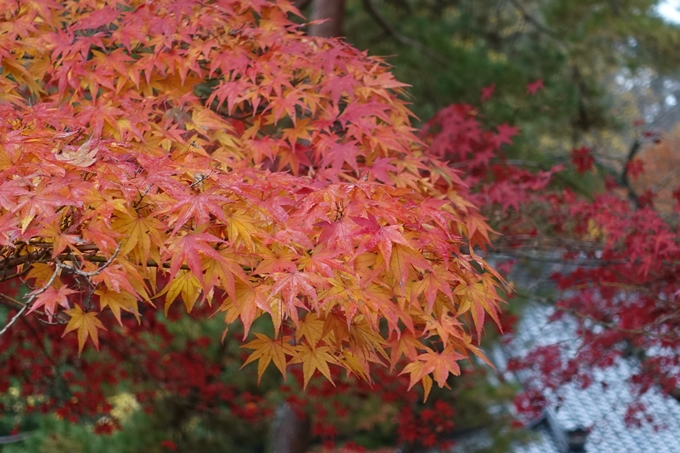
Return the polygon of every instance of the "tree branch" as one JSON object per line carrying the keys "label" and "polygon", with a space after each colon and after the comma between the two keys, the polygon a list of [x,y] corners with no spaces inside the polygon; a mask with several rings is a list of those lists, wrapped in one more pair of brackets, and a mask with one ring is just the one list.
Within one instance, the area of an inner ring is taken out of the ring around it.
{"label": "tree branch", "polygon": [[44,286],[37,290],[32,292],[23,307],[10,320],[0,332],[0,336],[4,334],[23,314],[34,300],[38,296],[46,291],[52,284],[56,278],[61,268],[57,266],[54,271],[52,275],[48,281]]}
{"label": "tree branch", "polygon": [[566,44],[563,38],[562,38],[557,34],[531,15],[517,0],[509,0],[512,5],[521,13],[523,18],[532,25],[539,31],[554,39],[563,44]]}
{"label": "tree branch", "polygon": [[62,263],[58,257],[55,258],[58,268],[65,269],[73,273],[87,278],[95,276],[99,274],[107,267],[111,264],[118,254],[121,247],[121,243],[119,243],[115,251],[111,257],[100,267],[97,270],[89,272],[85,272],[78,269],[73,266],[69,266]]}
{"label": "tree branch", "polygon": [[641,146],[641,142],[639,138],[636,138],[632,144],[625,161],[624,164],[620,179],[620,183],[626,190],[629,198],[634,204],[636,208],[640,208],[641,206],[639,199],[633,188],[630,183],[628,176],[628,169],[629,165],[634,159],[640,150]]}
{"label": "tree branch", "polygon": [[406,45],[414,47],[442,65],[446,67],[450,66],[449,60],[420,42],[403,34],[380,14],[371,0],[363,0],[363,5],[368,13],[381,28],[399,42]]}

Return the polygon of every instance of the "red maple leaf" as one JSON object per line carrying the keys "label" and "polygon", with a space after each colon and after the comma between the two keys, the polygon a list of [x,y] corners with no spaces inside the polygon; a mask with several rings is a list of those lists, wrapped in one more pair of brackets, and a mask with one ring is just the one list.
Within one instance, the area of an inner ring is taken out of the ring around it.
{"label": "red maple leaf", "polygon": [[527,89],[527,93],[535,96],[538,90],[543,90],[545,89],[543,79],[539,79],[534,82],[527,84],[526,89]]}
{"label": "red maple leaf", "polygon": [[575,166],[578,173],[582,175],[587,171],[591,170],[595,162],[595,160],[591,153],[590,149],[584,146],[573,150],[570,153],[572,161]]}
{"label": "red maple leaf", "polygon": [[492,97],[495,90],[495,83],[492,83],[492,84],[483,88],[482,89],[481,102],[484,102]]}
{"label": "red maple leaf", "polygon": [[644,164],[642,160],[638,159],[633,159],[632,161],[628,162],[626,166],[626,170],[627,174],[631,175],[634,180],[641,174],[644,172]]}
{"label": "red maple leaf", "polygon": [[512,144],[512,137],[516,136],[519,132],[519,128],[511,126],[506,123],[503,123],[497,127],[497,135],[491,138],[495,143],[498,148],[503,144]]}

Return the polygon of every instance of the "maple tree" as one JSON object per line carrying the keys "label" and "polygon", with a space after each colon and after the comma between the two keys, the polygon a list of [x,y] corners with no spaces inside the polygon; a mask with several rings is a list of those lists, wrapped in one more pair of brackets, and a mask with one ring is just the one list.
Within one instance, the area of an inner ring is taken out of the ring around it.
{"label": "maple tree", "polygon": [[[16,292],[4,291],[1,301],[14,309],[1,331],[0,346],[7,354],[31,335],[53,335],[56,327],[63,339],[53,338],[49,346],[60,350],[76,341],[79,354],[89,341],[98,348],[103,337],[113,352],[123,336],[134,338],[156,323],[154,306],[162,306],[167,315],[180,302],[187,312],[200,308],[224,313],[226,324],[241,321],[244,347],[252,351],[245,364],[258,360],[258,380],[271,363],[285,376],[290,365],[301,364],[304,388],[316,372],[332,380],[332,369],[342,369],[370,382],[372,369],[380,363],[394,368],[405,355],[408,364],[397,372],[410,374],[410,387],[422,382],[426,396],[434,382],[445,387],[448,376],[461,373],[457,362],[474,355],[485,358],[476,345],[487,316],[497,321],[499,276],[474,250],[488,243],[488,225],[468,200],[469,194],[458,173],[428,153],[409,123],[410,113],[399,96],[403,88],[379,59],[371,58],[340,41],[306,37],[287,16],[298,11],[287,1],[62,1],[4,1],[1,25],[0,128],[0,243],[2,282],[27,284]],[[251,326],[261,317],[271,320],[269,327],[249,338]],[[0,378],[1,388],[9,387],[11,374]]]}
{"label": "maple tree", "polygon": [[[398,441],[427,448],[446,440],[454,410],[444,396],[419,406],[422,397],[473,373],[466,362],[473,355],[485,361],[478,345],[486,321],[512,329],[510,320],[498,312],[503,279],[482,259],[484,252],[524,257],[534,248],[560,252],[559,260],[578,267],[553,276],[563,295],[546,301],[577,320],[582,346],[576,359],[563,360],[556,349],[540,350],[515,368],[544,363],[541,386],[579,379],[587,385],[591,372],[621,357],[636,357],[642,366],[634,381],[640,394],[654,386],[676,393],[676,294],[677,235],[671,214],[655,212],[653,194],[639,196],[628,183],[646,168],[633,154],[616,180],[604,176],[607,192],[583,197],[571,190],[562,165],[532,171],[504,156],[503,149],[522,131],[513,125],[486,126],[479,110],[460,103],[443,109],[419,131],[412,128],[402,89],[383,62],[338,40],[309,37],[290,18],[298,12],[288,1],[95,1],[5,1],[1,20],[0,235],[2,302],[10,311],[0,333],[0,353],[7,372],[0,377],[0,391],[17,388],[27,411],[54,412],[70,421],[94,420],[99,433],[115,429],[106,387],[131,380],[137,402],[151,409],[161,393],[187,399],[198,412],[215,413],[226,407],[237,419],[256,424],[272,415],[271,402],[260,393],[221,380],[234,367],[252,369],[265,387],[269,368],[288,380],[279,393],[298,411],[311,403],[319,417],[313,421],[314,436],[329,441],[338,437],[341,417],[356,409],[352,399],[328,402],[336,395],[375,396],[397,412]],[[219,312],[230,330],[189,333],[178,348],[177,327],[189,316],[202,319]],[[569,156],[576,174],[599,170],[598,156],[587,147],[576,147]],[[524,89],[533,100],[551,92],[550,83],[534,78]],[[499,90],[492,84],[481,91],[481,102],[491,102]],[[640,421],[639,411],[632,410],[628,421]],[[422,393],[403,392],[421,383]],[[233,341],[243,348],[226,353]],[[177,448],[165,438],[162,448]]]}

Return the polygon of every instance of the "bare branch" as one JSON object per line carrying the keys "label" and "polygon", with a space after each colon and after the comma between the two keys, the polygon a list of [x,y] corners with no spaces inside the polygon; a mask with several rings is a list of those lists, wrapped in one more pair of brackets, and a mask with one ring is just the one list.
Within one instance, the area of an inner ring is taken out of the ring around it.
{"label": "bare branch", "polygon": [[628,169],[629,165],[634,159],[640,150],[641,148],[641,141],[637,138],[632,144],[625,161],[622,171],[620,179],[620,183],[627,191],[628,197],[634,204],[636,208],[640,208],[641,206],[639,199],[632,186],[628,177]]}
{"label": "bare branch", "polygon": [[67,265],[62,263],[58,257],[55,258],[56,262],[58,268],[65,269],[77,275],[85,277],[92,277],[97,275],[101,273],[104,269],[110,265],[117,256],[121,248],[121,243],[119,243],[115,251],[111,257],[100,267],[97,270],[89,272],[82,271],[72,266]]}
{"label": "bare branch", "polygon": [[0,332],[0,336],[6,332],[17,320],[21,317],[28,307],[28,305],[24,305],[10,320]]}
{"label": "bare branch", "polygon": [[46,291],[52,284],[56,278],[60,271],[60,267],[56,266],[54,271],[52,275],[46,284],[38,290],[31,292],[28,299],[22,308],[10,320],[0,332],[0,336],[4,334],[23,314],[27,310],[30,305],[36,298],[38,296]]}
{"label": "bare branch", "polygon": [[560,36],[543,24],[529,13],[519,1],[515,0],[509,0],[512,5],[521,13],[524,19],[532,25],[539,31],[556,40],[563,44],[567,44]]}

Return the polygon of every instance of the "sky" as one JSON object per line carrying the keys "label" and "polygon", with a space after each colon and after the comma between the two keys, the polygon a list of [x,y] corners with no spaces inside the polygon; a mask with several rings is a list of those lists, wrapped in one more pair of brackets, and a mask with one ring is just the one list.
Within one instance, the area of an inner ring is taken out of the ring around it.
{"label": "sky", "polygon": [[680,23],[680,0],[665,0],[658,6],[658,10],[661,15],[671,22]]}

